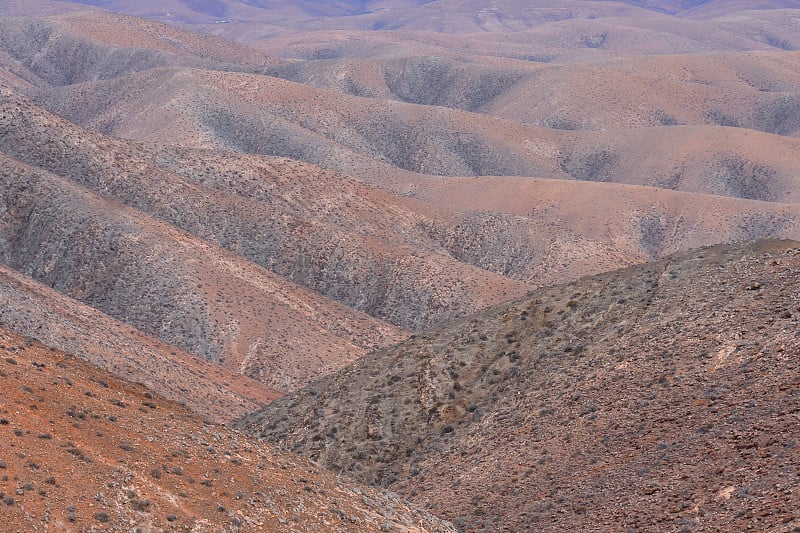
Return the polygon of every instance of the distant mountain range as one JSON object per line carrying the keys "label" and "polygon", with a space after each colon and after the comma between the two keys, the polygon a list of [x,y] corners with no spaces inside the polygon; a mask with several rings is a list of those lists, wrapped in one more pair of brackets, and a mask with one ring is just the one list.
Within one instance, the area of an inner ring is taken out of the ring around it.
{"label": "distant mountain range", "polygon": [[694,18],[727,14],[746,9],[787,9],[800,7],[800,3],[795,0],[763,0],[759,2],[736,2],[716,0],[625,0],[610,2],[595,0],[574,0],[567,2],[548,0],[527,1],[507,0],[493,3],[488,9],[483,1],[473,0],[458,3],[438,1],[402,0],[326,1],[305,0],[296,2],[253,0],[172,0],[157,2],[150,0],[123,1],[119,0],[62,0],[54,3],[68,3],[96,7],[120,13],[191,24],[208,24],[256,22],[271,25],[290,27],[307,24],[319,27],[352,27],[350,22],[336,19],[356,19],[362,29],[421,29],[418,25],[426,25],[424,18],[456,18],[450,22],[465,29],[472,24],[484,30],[517,29],[544,21],[589,16],[645,15],[648,11]]}

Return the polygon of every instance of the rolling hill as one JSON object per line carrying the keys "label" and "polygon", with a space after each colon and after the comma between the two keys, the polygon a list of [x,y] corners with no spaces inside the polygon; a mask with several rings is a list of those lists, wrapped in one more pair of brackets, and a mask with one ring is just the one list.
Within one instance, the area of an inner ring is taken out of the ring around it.
{"label": "rolling hill", "polygon": [[457,322],[425,332],[276,401],[240,422],[239,427],[363,482],[386,487],[452,521],[463,531],[622,529],[779,529],[797,526],[797,495],[790,488],[797,475],[797,375],[800,243],[788,241],[761,241],[749,244],[712,247],[538,291]]}
{"label": "rolling hill", "polygon": [[0,433],[0,522],[22,530],[366,531],[797,530],[797,378],[800,254],[800,2],[787,1],[579,0],[418,1],[104,0],[0,0]]}
{"label": "rolling hill", "polygon": [[5,266],[0,266],[0,293],[3,303],[0,313],[0,326],[30,338],[39,339],[53,347],[78,356],[95,366],[124,379],[144,385],[150,390],[172,401],[183,405],[209,420],[221,423],[228,422],[279,397],[282,393],[232,371],[149,336],[94,309],[67,297]]}
{"label": "rolling hill", "polygon": [[[0,253],[5,264],[75,299],[204,358],[286,390],[297,386],[328,365],[339,366],[366,352],[375,343],[387,343],[403,334],[397,329],[304,290],[267,271],[136,210],[122,206],[59,177],[35,169],[5,156],[1,157],[3,185],[2,247]],[[315,363],[296,364],[302,358],[311,358]]]}
{"label": "rolling hill", "polygon": [[[579,9],[612,9],[601,19],[582,16],[546,21],[494,41],[491,33],[452,35],[403,30],[346,34],[314,30],[323,44],[328,37],[356,47],[370,40],[359,59],[280,59],[259,50],[279,50],[287,36],[249,45],[130,16],[70,8],[50,17],[25,17],[15,2],[4,4],[2,51],[3,79],[0,137],[6,186],[2,258],[13,269],[162,340],[285,391],[297,388],[411,332],[466,315],[541,286],[567,281],[714,242],[762,237],[798,238],[798,169],[796,52],[778,51],[730,52],[750,48],[716,24],[736,25],[738,14],[686,20],[650,8],[583,2]],[[638,56],[618,60],[603,53],[590,62],[510,60],[506,48],[536,32],[552,43],[551,31],[572,40],[581,26],[610,25],[714,39],[707,54],[656,55],[632,42],[617,42],[619,54],[637,50]],[[747,19],[754,25],[778,20],[765,9]],[[76,268],[88,264],[98,272],[91,280]],[[533,7],[538,16],[554,6]],[[508,1],[502,9],[522,9]]]}

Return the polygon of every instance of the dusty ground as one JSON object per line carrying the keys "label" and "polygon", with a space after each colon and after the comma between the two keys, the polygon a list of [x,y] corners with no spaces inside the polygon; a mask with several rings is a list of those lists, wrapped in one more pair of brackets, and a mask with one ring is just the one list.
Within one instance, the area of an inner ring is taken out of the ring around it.
{"label": "dusty ground", "polygon": [[2,329],[0,333],[0,494],[0,518],[4,532],[58,531],[69,532],[88,531],[352,531],[451,531],[447,525],[409,508],[395,497],[358,487],[305,460],[252,440],[223,426],[206,423],[188,410],[73,357]]}

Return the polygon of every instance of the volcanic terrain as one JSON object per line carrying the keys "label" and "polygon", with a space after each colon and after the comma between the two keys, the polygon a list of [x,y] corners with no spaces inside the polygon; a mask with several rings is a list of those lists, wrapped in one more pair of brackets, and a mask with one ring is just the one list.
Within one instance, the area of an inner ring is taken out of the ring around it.
{"label": "volcanic terrain", "polygon": [[[582,530],[789,530],[799,527],[797,509],[798,245],[800,224],[800,3],[795,0],[466,1],[0,0],[0,411],[7,437],[0,451],[0,522],[25,530],[347,530],[448,531],[451,527],[390,497],[337,478],[391,490],[467,531]],[[244,435],[243,430],[289,450],[279,451]]]}

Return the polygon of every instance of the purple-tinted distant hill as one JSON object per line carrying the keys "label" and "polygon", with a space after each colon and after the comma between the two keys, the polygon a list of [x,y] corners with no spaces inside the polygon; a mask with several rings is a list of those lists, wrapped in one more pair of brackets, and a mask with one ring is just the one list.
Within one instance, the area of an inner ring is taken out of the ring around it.
{"label": "purple-tinted distant hill", "polygon": [[[640,8],[680,16],[718,16],[743,10],[800,8],[800,0],[623,0],[616,2],[596,0],[502,0],[491,2],[484,0],[467,0],[459,3],[427,0],[303,0],[296,1],[274,0],[68,0],[64,2],[92,6],[116,12],[192,24],[224,23],[229,21],[244,22],[259,22],[281,26],[307,25],[310,19],[349,17],[365,17],[380,13],[383,21],[377,29],[405,28],[409,19],[413,19],[423,9],[429,15],[475,16],[488,10],[499,13],[502,18],[525,19],[526,13],[539,9],[562,10],[570,12],[564,16],[581,18],[589,11],[595,16],[610,15],[621,9]],[[335,22],[327,20],[329,27],[338,27]],[[385,21],[387,17],[396,19],[394,23]]]}

